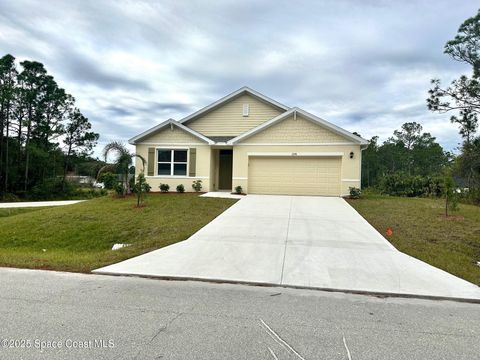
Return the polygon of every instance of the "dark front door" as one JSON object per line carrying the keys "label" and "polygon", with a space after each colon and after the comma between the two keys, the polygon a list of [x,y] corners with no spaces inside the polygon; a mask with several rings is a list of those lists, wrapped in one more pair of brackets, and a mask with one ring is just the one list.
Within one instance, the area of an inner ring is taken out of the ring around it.
{"label": "dark front door", "polygon": [[233,150],[220,150],[219,153],[219,190],[231,190],[232,186],[232,178]]}

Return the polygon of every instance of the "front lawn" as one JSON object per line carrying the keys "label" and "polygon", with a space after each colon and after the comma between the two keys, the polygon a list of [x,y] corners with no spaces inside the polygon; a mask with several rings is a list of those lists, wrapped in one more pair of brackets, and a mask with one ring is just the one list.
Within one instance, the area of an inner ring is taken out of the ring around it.
{"label": "front lawn", "polygon": [[460,204],[459,211],[452,212],[452,217],[444,218],[444,201],[437,199],[388,197],[372,195],[358,200],[348,200],[351,205],[384,236],[388,227],[393,229],[393,235],[387,238],[397,249],[401,251],[480,286],[480,267],[476,264],[480,259],[480,207],[476,206]]}
{"label": "front lawn", "polygon": [[26,207],[24,208],[0,208],[0,218],[5,217],[7,217],[34,211],[43,210],[47,209],[49,207]]}
{"label": "front lawn", "polygon": [[[0,210],[0,266],[49,269],[68,271],[85,272],[184,240],[216,217],[233,204],[236,200],[213,198],[201,198],[196,194],[149,194],[146,200],[147,207],[134,208],[135,201],[133,197],[119,199],[108,196],[73,205],[48,208]],[[115,243],[127,243],[132,245],[116,251],[110,250]]]}

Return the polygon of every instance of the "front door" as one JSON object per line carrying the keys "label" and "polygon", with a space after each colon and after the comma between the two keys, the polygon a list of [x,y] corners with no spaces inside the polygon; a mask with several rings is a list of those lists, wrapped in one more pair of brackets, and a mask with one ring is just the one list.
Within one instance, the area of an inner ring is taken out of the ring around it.
{"label": "front door", "polygon": [[232,174],[233,154],[233,150],[220,150],[219,153],[219,190],[227,190],[231,191],[232,187]]}

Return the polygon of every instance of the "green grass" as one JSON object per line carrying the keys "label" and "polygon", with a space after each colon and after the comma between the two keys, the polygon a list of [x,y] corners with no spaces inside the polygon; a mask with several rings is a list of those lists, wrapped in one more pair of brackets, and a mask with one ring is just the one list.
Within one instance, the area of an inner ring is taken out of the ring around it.
{"label": "green grass", "polygon": [[40,210],[44,210],[48,208],[49,207],[28,207],[26,208],[0,208],[0,218],[13,216],[16,215]]}
{"label": "green grass", "polygon": [[438,199],[410,198],[389,197],[376,195],[372,195],[358,200],[350,200],[349,203],[368,221],[381,233],[385,234],[387,228],[392,227],[393,235],[387,238],[397,249],[419,259],[480,286],[480,267],[475,264],[480,260],[480,207],[471,205],[459,204],[459,211],[453,212],[450,218],[444,218],[444,200]]}
{"label": "green grass", "polygon": [[[135,201],[133,197],[119,199],[108,196],[73,205],[49,208],[21,209],[0,218],[0,266],[49,269],[67,271],[88,272],[93,269],[113,263],[184,240],[220,214],[236,201],[230,199],[202,198],[195,194],[149,194],[146,200],[146,207],[134,208]],[[128,243],[133,245],[116,251],[111,250],[114,243]]]}

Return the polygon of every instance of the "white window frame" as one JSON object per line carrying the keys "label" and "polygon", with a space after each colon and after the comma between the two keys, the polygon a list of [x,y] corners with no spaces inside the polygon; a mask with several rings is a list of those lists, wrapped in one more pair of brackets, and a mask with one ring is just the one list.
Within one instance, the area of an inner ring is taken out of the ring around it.
{"label": "white window frame", "polygon": [[[174,148],[168,147],[170,148],[156,148],[156,177],[188,177],[189,165],[190,156],[190,152],[188,148]],[[185,162],[174,161],[174,151],[187,151],[187,161]],[[185,175],[174,175],[174,170],[175,164],[186,164],[186,171]],[[158,156],[158,151],[170,151],[170,162],[163,161],[159,161]],[[170,164],[170,175],[163,174],[159,174],[158,170],[159,168],[158,164]]]}
{"label": "white window frame", "polygon": [[249,116],[250,108],[248,103],[244,103],[242,109],[242,115],[243,117],[247,117]]}

